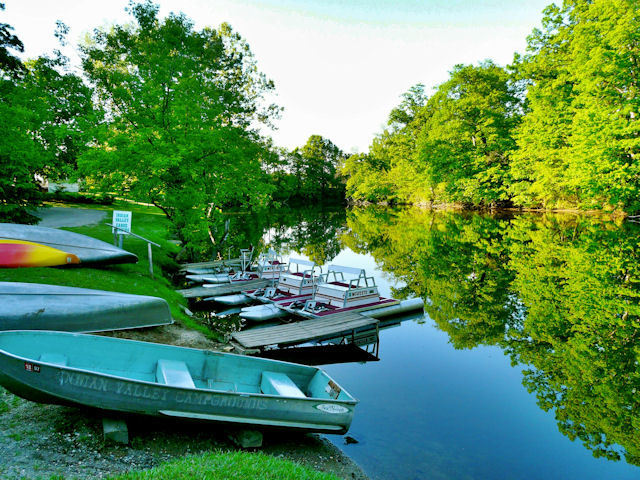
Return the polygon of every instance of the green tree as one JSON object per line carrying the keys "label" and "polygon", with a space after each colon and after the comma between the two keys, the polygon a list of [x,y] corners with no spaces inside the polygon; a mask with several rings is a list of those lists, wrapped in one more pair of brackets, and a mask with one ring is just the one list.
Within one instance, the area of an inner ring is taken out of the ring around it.
{"label": "green tree", "polygon": [[418,203],[424,200],[426,196],[423,191],[419,173],[414,162],[416,138],[421,126],[423,108],[427,100],[422,83],[413,86],[401,96],[402,102],[391,111],[387,122],[388,128],[374,138],[367,154],[354,154],[347,159],[343,167],[343,173],[347,178],[346,187],[347,195],[357,201],[378,202],[398,202],[405,203],[414,202]]}
{"label": "green tree", "polygon": [[229,205],[259,206],[265,202],[271,187],[267,184],[263,164],[270,156],[269,145],[257,132],[258,124],[268,124],[278,113],[278,107],[265,105],[264,98],[274,87],[259,71],[248,45],[228,25],[196,31],[191,21],[183,15],[171,14],[163,20],[158,17],[158,6],[147,2],[140,4],[132,3],[129,9],[135,23],[96,31],[82,46],[84,69],[89,79],[95,86],[99,103],[110,115],[95,133],[97,146],[82,156],[80,164],[85,174],[90,177],[95,188],[122,193],[132,198],[149,201],[161,208],[171,221],[179,237],[188,245],[198,245],[207,238],[215,240],[211,225],[223,221],[219,211]]}
{"label": "green tree", "polygon": [[527,54],[516,58],[515,69],[527,89],[527,112],[515,136],[518,148],[513,157],[512,168],[513,184],[511,188],[515,201],[526,206],[603,208],[636,211],[640,206],[638,192],[640,169],[637,159],[640,149],[638,118],[639,111],[640,39],[637,23],[640,6],[635,0],[571,0],[559,7],[552,5],[545,10],[542,29],[535,29],[528,41]]}
{"label": "green tree", "polygon": [[457,65],[451,73],[451,78],[440,86],[425,106],[425,119],[417,143],[417,160],[424,170],[424,179],[431,189],[442,193],[444,201],[466,202],[474,204],[493,204],[510,199],[507,190],[509,182],[509,153],[514,147],[512,132],[519,120],[519,100],[516,89],[507,72],[490,61],[486,61],[477,66]]}
{"label": "green tree", "polygon": [[311,135],[306,144],[302,147],[294,154],[299,154],[302,161],[301,170],[303,183],[302,188],[303,195],[312,197],[325,198],[330,190],[342,190],[342,185],[338,176],[338,170],[344,160],[344,154],[333,142],[319,135]]}
{"label": "green tree", "polygon": [[[23,64],[3,50],[0,55],[3,59],[0,68],[0,128],[4,134],[0,136],[0,169],[3,173],[0,179],[0,221],[30,223],[37,219],[27,212],[31,208],[40,204],[42,197],[37,177],[56,179],[74,174],[77,156],[86,148],[88,126],[95,121],[96,115],[92,103],[92,90],[85,85],[80,78],[67,71],[68,60],[58,52],[52,57],[42,57]],[[5,39],[9,26],[0,25],[0,41],[5,42],[2,47],[22,45],[14,36]],[[62,39],[67,28],[60,23],[57,36]]]}

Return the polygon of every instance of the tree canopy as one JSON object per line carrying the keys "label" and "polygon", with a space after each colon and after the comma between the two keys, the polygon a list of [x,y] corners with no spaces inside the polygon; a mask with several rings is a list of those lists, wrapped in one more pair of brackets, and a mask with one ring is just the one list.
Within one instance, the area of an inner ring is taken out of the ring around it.
{"label": "tree canopy", "polygon": [[636,0],[565,0],[561,6],[552,5],[544,10],[541,28],[535,29],[529,38],[526,53],[515,56],[513,64],[504,69],[487,60],[477,65],[458,65],[451,70],[449,80],[440,85],[426,102],[421,102],[420,88],[412,87],[390,114],[389,128],[374,139],[368,153],[354,155],[346,161],[347,195],[357,201],[387,201],[405,203],[458,203],[477,206],[511,205],[528,207],[600,209],[631,212],[640,211],[639,116],[638,79],[640,75],[640,31],[637,27],[640,5]]}
{"label": "tree canopy", "polygon": [[134,23],[95,31],[82,46],[84,70],[95,89],[100,106],[108,113],[106,119],[95,131],[95,146],[80,158],[81,172],[91,179],[96,188],[126,193],[130,197],[151,202],[161,208],[168,216],[182,240],[196,243],[210,234],[209,222],[224,205],[256,206],[265,203],[269,190],[262,167],[262,159],[268,154],[265,140],[258,134],[257,126],[270,121],[277,113],[277,107],[264,104],[263,99],[273,88],[273,84],[261,74],[246,42],[225,23],[217,29],[207,27],[195,31],[192,21],[183,15],[171,14],[162,20],[158,16],[158,6],[147,2],[129,7]]}

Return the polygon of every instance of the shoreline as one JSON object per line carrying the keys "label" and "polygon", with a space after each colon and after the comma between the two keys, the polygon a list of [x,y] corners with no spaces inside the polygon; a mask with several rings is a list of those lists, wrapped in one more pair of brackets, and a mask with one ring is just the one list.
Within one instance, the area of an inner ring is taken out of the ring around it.
{"label": "shoreline", "polygon": [[[167,419],[139,416],[126,416],[130,434],[130,445],[107,444],[103,441],[102,424],[103,412],[86,409],[34,403],[15,396],[0,387],[0,478],[49,478],[57,475],[63,478],[102,478],[132,470],[146,469],[187,455],[215,450],[232,451],[239,450],[227,436],[230,428],[220,424],[201,422],[172,422]],[[106,269],[51,269],[43,268],[2,270],[1,281],[24,281],[57,284],[118,291],[129,288],[129,282],[135,282],[138,290],[129,293],[162,296],[170,302],[175,323],[171,325],[143,329],[103,332],[102,335],[190,347],[225,351],[225,344],[190,324],[195,322],[181,311],[182,300],[162,272],[162,255],[155,254],[154,259],[157,274],[155,279],[149,279],[143,254],[139,264],[128,264]],[[264,436],[263,453],[292,460],[319,471],[332,473],[341,478],[351,480],[369,480],[360,467],[335,445],[320,435],[267,431]],[[105,217],[78,229],[83,233],[109,241],[111,236],[110,229],[103,225]],[[74,216],[72,209],[107,210],[118,209],[118,205],[68,205],[70,218]],[[146,215],[158,215],[145,209],[136,213],[137,225],[145,224]],[[157,233],[167,232],[153,220]],[[131,243],[124,247],[129,250],[136,245]],[[61,211],[55,213],[58,222]]]}
{"label": "shoreline", "polygon": [[[98,410],[36,403],[19,398],[0,387],[0,477],[10,479],[62,477],[83,479],[103,478],[133,470],[144,470],[187,455],[216,451],[241,451],[227,436],[234,428],[222,424],[188,421],[133,415],[125,415],[130,435],[130,444],[122,445],[103,441],[102,420],[106,413]],[[331,473],[345,480],[370,480],[360,467],[338,447],[321,435],[265,430],[263,447],[256,450],[268,455],[293,461],[322,472]],[[223,350],[225,344],[211,340],[200,333],[178,323],[170,325],[137,330],[104,332],[99,335],[143,341],[168,343],[185,347]]]}

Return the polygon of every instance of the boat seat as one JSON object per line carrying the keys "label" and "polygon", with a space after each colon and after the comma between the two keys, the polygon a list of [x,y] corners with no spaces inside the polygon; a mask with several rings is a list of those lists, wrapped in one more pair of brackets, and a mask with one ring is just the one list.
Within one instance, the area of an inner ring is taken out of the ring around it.
{"label": "boat seat", "polygon": [[44,353],[40,355],[39,360],[40,362],[52,364],[60,366],[67,366],[68,360],[66,356],[61,354],[51,353]]}
{"label": "boat seat", "polygon": [[262,394],[279,395],[288,397],[305,398],[306,396],[288,376],[282,373],[266,371],[262,373],[261,388]]}
{"label": "boat seat", "polygon": [[193,380],[186,364],[181,361],[160,359],[157,363],[156,375],[156,379],[158,383],[185,388],[196,388]]}

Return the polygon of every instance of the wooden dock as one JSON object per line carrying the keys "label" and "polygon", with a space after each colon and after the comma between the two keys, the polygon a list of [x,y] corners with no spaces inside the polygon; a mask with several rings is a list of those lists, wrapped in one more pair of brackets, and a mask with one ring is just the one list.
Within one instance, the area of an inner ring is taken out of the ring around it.
{"label": "wooden dock", "polygon": [[261,328],[257,328],[246,331],[237,332],[232,335],[233,339],[244,349],[251,349],[260,348],[272,345],[293,345],[314,340],[320,340],[353,333],[366,327],[377,326],[379,320],[356,312],[340,314],[300,321],[288,324]]}
{"label": "wooden dock", "polygon": [[197,268],[211,268],[229,266],[240,266],[242,262],[242,258],[233,258],[227,259],[202,262],[190,263],[180,264],[180,271],[184,272],[188,269]]}
{"label": "wooden dock", "polygon": [[252,290],[265,287],[271,284],[271,280],[261,279],[258,279],[241,282],[235,282],[222,284],[210,287],[201,286],[177,291],[186,298],[191,298],[217,296],[232,294],[241,292],[245,290]]}

